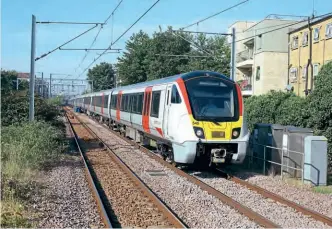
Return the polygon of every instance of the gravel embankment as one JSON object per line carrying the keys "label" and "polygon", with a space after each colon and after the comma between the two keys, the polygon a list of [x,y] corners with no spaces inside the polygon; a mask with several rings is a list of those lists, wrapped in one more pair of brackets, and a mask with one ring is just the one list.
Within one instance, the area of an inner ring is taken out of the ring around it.
{"label": "gravel embankment", "polygon": [[292,208],[274,201],[266,198],[259,194],[231,181],[221,178],[217,176],[212,173],[206,172],[198,172],[200,171],[192,172],[191,170],[190,174],[195,176],[205,183],[206,183],[213,187],[219,191],[236,200],[240,203],[246,206],[284,228],[329,228],[329,226],[321,222],[315,220],[303,214],[298,212]]}
{"label": "gravel embankment", "polygon": [[268,190],[281,196],[285,198],[295,202],[310,209],[318,212],[332,218],[332,194],[326,194],[316,193],[304,187],[301,187],[286,183],[282,181],[280,176],[274,177],[260,175],[248,173],[244,174],[236,174],[239,176],[245,177],[247,181],[248,181],[256,185]]}
{"label": "gravel embankment", "polygon": [[[126,227],[140,227],[144,228],[149,227],[162,227],[171,228],[172,226],[165,217],[151,201],[143,193],[133,182],[128,176],[113,160],[110,156],[108,151],[101,149],[99,144],[94,139],[84,127],[80,125],[74,125],[74,129],[80,138],[82,143],[82,147],[99,181],[108,200],[113,212],[113,227],[119,228]],[[78,123],[77,119],[72,122]]]}
{"label": "gravel embankment", "polygon": [[79,117],[86,123],[108,144],[113,148],[115,153],[156,193],[188,226],[199,228],[228,228],[232,227],[255,228],[259,228],[258,225],[228,206],[224,204],[217,199],[190,182],[163,166],[140,151],[135,149],[123,140],[105,129],[81,113]]}
{"label": "gravel embankment", "polygon": [[[42,228],[83,228],[81,227],[88,228],[100,228],[104,227],[99,216],[95,202],[93,198],[84,174],[84,166],[79,155],[75,152],[71,151],[57,162],[51,165],[37,180],[42,184],[42,188],[38,188],[32,197],[32,211],[36,213],[39,217],[33,221],[37,221],[37,227]],[[71,136],[69,131],[67,128],[67,137]]]}

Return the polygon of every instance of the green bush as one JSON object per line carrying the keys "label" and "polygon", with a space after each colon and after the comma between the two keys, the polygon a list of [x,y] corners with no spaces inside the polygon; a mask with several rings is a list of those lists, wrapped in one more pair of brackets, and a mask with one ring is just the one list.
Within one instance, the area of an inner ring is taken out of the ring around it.
{"label": "green bush", "polygon": [[292,95],[283,101],[282,102],[273,113],[275,113],[275,123],[283,125],[293,125],[299,127],[307,127],[310,116],[310,113],[308,107],[308,102],[305,98],[297,96],[293,94]]}
{"label": "green bush", "polygon": [[1,144],[2,152],[1,157],[2,175],[8,179],[19,180],[24,177],[26,178],[27,172],[40,168],[45,162],[55,159],[64,148],[64,134],[62,130],[44,122],[32,122],[30,123],[23,123],[19,125],[13,125],[2,128]]}
{"label": "green bush", "polygon": [[[19,93],[14,93],[7,95],[1,97],[1,109],[2,117],[1,122],[2,126],[6,126],[19,123],[28,121],[29,109],[29,99],[28,95],[24,92],[17,92]],[[46,99],[36,96],[35,99],[35,120],[48,122],[54,125],[59,126],[64,126],[58,120],[60,113],[58,109],[52,103],[48,103]]]}
{"label": "green bush", "polygon": [[253,96],[244,100],[245,110],[245,116],[248,124],[248,128],[252,130],[255,123],[276,123],[276,111],[283,102],[287,99],[292,96],[292,93],[278,91],[276,92],[272,91],[264,95],[257,96]]}
{"label": "green bush", "polygon": [[328,140],[329,171],[332,171],[332,82],[332,62],[324,65],[315,80],[315,87],[312,94],[307,97],[309,98],[299,97],[289,92],[271,92],[267,94],[258,96],[253,96],[244,100],[245,110],[245,117],[247,121],[249,129],[252,130],[255,123],[269,123],[285,125],[291,125],[299,127],[309,127],[313,129],[316,135],[325,136]]}
{"label": "green bush", "polygon": [[328,140],[329,145],[328,149],[329,155],[330,168],[332,171],[332,62],[324,65],[316,78],[314,82],[315,86],[313,93],[308,96],[308,102],[310,113],[311,118],[310,119],[309,126],[315,130],[315,134],[325,136]]}

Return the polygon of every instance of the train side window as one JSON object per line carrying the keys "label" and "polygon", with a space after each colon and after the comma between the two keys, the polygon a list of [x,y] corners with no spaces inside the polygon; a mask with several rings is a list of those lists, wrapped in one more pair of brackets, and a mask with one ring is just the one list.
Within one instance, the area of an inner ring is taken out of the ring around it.
{"label": "train side window", "polygon": [[133,94],[131,98],[131,113],[137,113],[137,94]]}
{"label": "train side window", "polygon": [[120,98],[121,102],[120,100],[121,107],[120,105],[120,110],[123,111],[124,109],[125,99],[125,95],[122,95]]}
{"label": "train side window", "polygon": [[150,115],[152,117],[158,118],[159,116],[160,97],[161,91],[153,91],[152,94],[152,99]]}
{"label": "train side window", "polygon": [[167,90],[167,96],[166,103],[168,106],[169,102],[169,90]]}
{"label": "train side window", "polygon": [[104,99],[103,103],[104,101],[103,107],[106,108],[107,108],[108,104],[108,101],[109,95],[104,95]]}
{"label": "train side window", "polygon": [[143,95],[144,95],[143,93],[139,93],[137,99],[137,112],[138,114],[142,114],[143,104]]}
{"label": "train side window", "polygon": [[173,103],[177,104],[181,103],[181,98],[176,86],[177,85],[173,85],[172,90],[171,99],[171,103]]}

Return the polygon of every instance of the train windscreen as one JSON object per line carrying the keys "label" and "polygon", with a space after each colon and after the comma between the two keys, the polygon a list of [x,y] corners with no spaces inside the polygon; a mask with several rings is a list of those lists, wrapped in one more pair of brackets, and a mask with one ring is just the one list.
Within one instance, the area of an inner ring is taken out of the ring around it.
{"label": "train windscreen", "polygon": [[237,92],[235,84],[227,81],[221,78],[208,76],[203,76],[186,80],[185,83],[189,98],[194,118],[198,121],[212,121],[216,122],[235,121],[239,120],[239,116]]}

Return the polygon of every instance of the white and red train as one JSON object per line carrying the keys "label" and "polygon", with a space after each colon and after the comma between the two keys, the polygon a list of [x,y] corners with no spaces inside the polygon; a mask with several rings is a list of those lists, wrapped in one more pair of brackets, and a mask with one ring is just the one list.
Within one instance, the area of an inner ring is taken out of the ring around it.
{"label": "white and red train", "polygon": [[112,89],[78,96],[70,100],[68,104],[80,108],[89,115],[99,116],[100,120],[107,123],[111,127],[121,132],[126,136],[144,144],[152,138],[157,144],[158,151],[166,158],[176,163],[184,164],[201,163],[206,163],[210,165],[222,163],[242,163],[246,155],[249,135],[243,116],[244,109],[240,87],[233,81],[217,72],[203,71],[195,71],[165,78]]}

